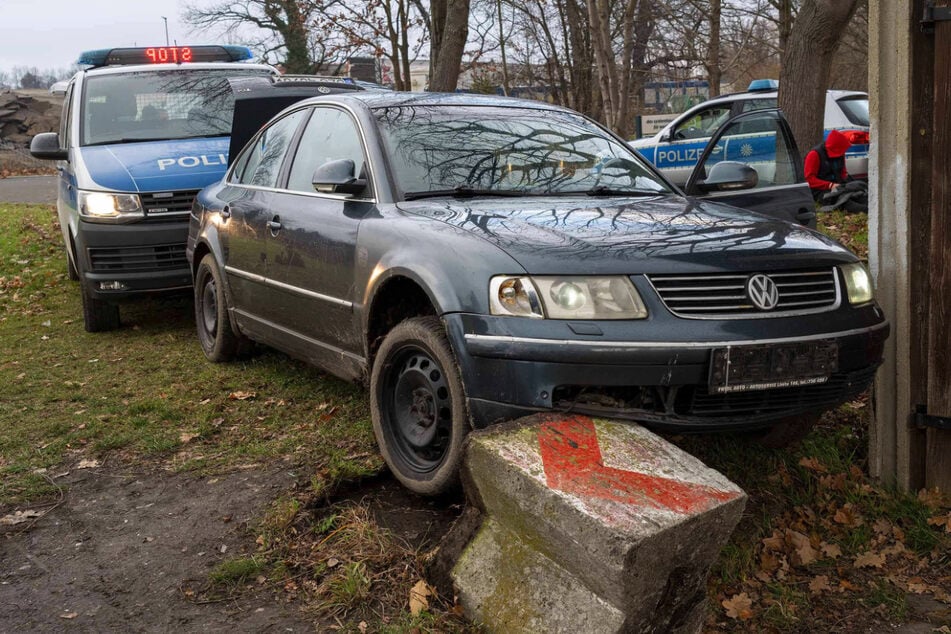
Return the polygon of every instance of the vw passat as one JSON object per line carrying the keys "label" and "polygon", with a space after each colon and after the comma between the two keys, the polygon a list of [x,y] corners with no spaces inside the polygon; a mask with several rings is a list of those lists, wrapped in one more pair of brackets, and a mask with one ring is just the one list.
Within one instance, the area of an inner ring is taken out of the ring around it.
{"label": "vw passat", "polygon": [[[272,346],[345,378],[369,383],[374,431],[388,466],[407,487],[424,494],[440,493],[455,484],[468,430],[533,411],[553,409],[625,418],[656,427],[699,430],[772,428],[775,440],[799,435],[819,413],[865,390],[879,365],[888,325],[872,296],[869,276],[853,254],[825,236],[801,226],[707,200],[685,197],[616,136],[577,113],[540,103],[477,96],[363,92],[312,98],[289,107],[263,127],[237,156],[223,180],[201,191],[193,209],[187,251],[194,273],[198,338],[209,360],[225,361],[243,353],[251,340]],[[711,194],[754,186],[758,176],[753,168],[730,164],[702,176]]]}

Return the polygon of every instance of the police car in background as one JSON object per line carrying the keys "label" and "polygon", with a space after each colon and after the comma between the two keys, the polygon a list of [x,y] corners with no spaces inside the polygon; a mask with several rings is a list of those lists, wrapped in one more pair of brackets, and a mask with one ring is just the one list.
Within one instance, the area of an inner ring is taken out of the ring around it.
{"label": "police car in background", "polygon": [[102,49],[81,54],[79,64],[89,67],[76,73],[67,84],[59,132],[40,134],[33,138],[30,151],[36,158],[56,160],[59,174],[57,209],[65,243],[69,278],[80,280],[85,328],[90,332],[111,330],[119,327],[119,300],[153,292],[189,288],[192,279],[185,255],[188,220],[194,196],[202,187],[221,178],[227,166],[234,100],[229,77],[269,77],[277,73],[271,66],[249,63],[252,51],[242,46],[169,46],[165,47]]}
{"label": "police car in background", "polygon": [[[754,80],[746,92],[724,95],[701,103],[680,115],[654,136],[630,141],[631,145],[672,181],[682,186],[686,183],[708,142],[720,126],[732,117],[745,112],[777,107],[778,82],[774,80]],[[829,90],[826,97],[824,124],[826,134],[833,129],[837,129],[848,137],[852,144],[846,154],[848,173],[857,178],[865,178],[867,174],[869,139],[869,124],[868,97],[866,93],[857,91]],[[760,131],[750,128],[749,135],[755,135]]]}

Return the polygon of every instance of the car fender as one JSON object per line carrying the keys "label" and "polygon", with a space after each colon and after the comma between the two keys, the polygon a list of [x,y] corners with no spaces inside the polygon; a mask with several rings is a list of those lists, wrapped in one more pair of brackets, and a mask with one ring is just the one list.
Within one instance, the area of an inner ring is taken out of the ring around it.
{"label": "car fender", "polygon": [[381,222],[363,222],[358,247],[359,271],[358,288],[363,288],[361,324],[366,328],[375,297],[388,281],[396,277],[407,277],[422,289],[439,315],[457,312],[488,312],[488,280],[495,274],[525,274],[525,269],[503,250],[472,232],[439,221],[409,216],[387,218]]}

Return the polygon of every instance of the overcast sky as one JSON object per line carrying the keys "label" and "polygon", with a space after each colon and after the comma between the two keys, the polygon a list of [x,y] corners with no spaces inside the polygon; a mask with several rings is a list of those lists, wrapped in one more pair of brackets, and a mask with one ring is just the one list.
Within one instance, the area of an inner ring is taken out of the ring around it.
{"label": "overcast sky", "polygon": [[188,26],[181,24],[181,14],[185,4],[184,0],[0,0],[0,70],[9,71],[15,66],[35,66],[40,70],[68,67],[76,61],[80,52],[84,50],[137,45],[142,46],[165,44],[165,29],[162,16],[168,17],[169,41],[184,44],[213,43],[214,37],[189,34]]}

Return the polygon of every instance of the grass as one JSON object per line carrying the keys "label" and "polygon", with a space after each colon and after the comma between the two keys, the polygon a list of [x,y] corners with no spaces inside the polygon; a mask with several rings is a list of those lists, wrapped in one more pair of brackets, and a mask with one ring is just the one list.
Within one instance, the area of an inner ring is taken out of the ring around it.
{"label": "grass", "polygon": [[205,360],[195,337],[190,296],[153,299],[122,305],[123,328],[115,332],[91,334],[83,330],[79,286],[66,278],[61,234],[51,207],[0,204],[0,386],[0,508],[40,501],[56,492],[51,476],[71,469],[82,459],[98,459],[106,468],[151,465],[208,473],[278,459],[309,465],[314,486],[378,472],[383,466],[375,450],[365,391],[270,351],[238,364],[213,364]]}

